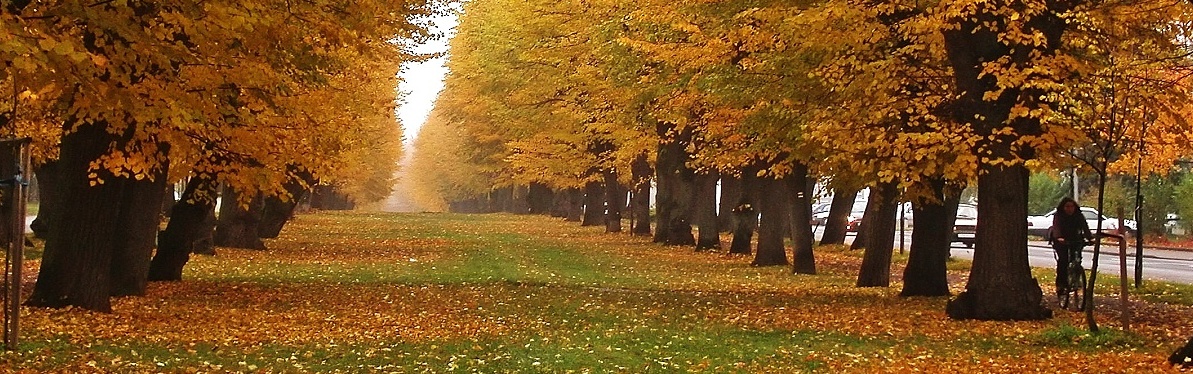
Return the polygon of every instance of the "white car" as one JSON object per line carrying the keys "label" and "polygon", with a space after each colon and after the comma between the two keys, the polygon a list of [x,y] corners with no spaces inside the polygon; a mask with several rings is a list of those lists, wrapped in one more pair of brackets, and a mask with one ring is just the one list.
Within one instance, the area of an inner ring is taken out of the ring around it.
{"label": "white car", "polygon": [[976,234],[977,218],[977,207],[971,204],[960,204],[958,208],[956,218],[953,229],[953,237],[952,242],[959,242],[970,248],[974,246]]}
{"label": "white car", "polygon": [[[1096,209],[1088,207],[1081,207],[1081,212],[1085,219],[1091,231],[1096,230],[1098,226],[1098,218],[1102,217],[1102,232],[1107,233],[1114,233],[1118,231],[1118,226],[1117,219],[1113,220],[1104,216],[1100,215]],[[1042,216],[1027,216],[1027,226],[1029,234],[1047,238],[1048,231],[1052,224],[1055,213],[1055,208]]]}

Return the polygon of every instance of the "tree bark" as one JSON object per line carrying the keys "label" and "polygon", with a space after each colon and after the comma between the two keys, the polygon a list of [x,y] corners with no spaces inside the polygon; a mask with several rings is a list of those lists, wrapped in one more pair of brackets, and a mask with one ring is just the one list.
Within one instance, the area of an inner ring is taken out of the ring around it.
{"label": "tree bark", "polygon": [[558,218],[567,218],[570,205],[570,196],[565,189],[562,191],[555,191],[553,194],[550,212],[550,216]]}
{"label": "tree bark", "polygon": [[656,170],[658,187],[656,198],[657,225],[654,241],[669,245],[693,245],[697,243],[692,233],[692,208],[690,203],[694,188],[695,173],[687,164],[689,156],[686,149],[691,140],[691,127],[686,127],[676,134],[674,123],[659,122],[656,129],[661,140],[658,149]]}
{"label": "tree bark", "polygon": [[156,174],[156,182],[103,175],[103,182],[91,186],[90,166],[93,161],[108,152],[110,145],[127,146],[127,138],[106,132],[106,122],[83,123],[67,120],[64,127],[68,130],[76,123],[78,128],[63,135],[55,182],[49,186],[60,199],[47,210],[48,236],[38,277],[32,294],[26,302],[29,306],[57,307],[74,306],[94,311],[111,312],[110,296],[115,295],[143,294],[145,279],[164,190],[164,171]]}
{"label": "tree bark", "polygon": [[39,198],[39,202],[38,215],[30,225],[30,229],[37,238],[47,239],[50,234],[50,228],[56,226],[50,222],[51,213],[60,207],[62,203],[62,196],[60,196],[59,187],[61,177],[58,165],[60,161],[54,160],[45,163],[37,167],[34,171],[37,181],[37,186]]}
{"label": "tree bark", "polygon": [[[971,125],[980,140],[974,152],[983,156],[979,164],[978,190],[981,203],[977,205],[981,222],[977,227],[973,265],[965,291],[947,304],[946,312],[953,319],[1007,320],[1031,320],[1051,318],[1051,310],[1041,304],[1042,292],[1036,279],[1032,278],[1027,258],[1027,231],[1025,223],[1027,212],[1028,170],[1021,164],[1008,165],[994,161],[1031,159],[1035,155],[1030,147],[1012,145],[1022,137],[1042,134],[1040,119],[1027,116],[1010,119],[1011,109],[1017,107],[1033,110],[1046,105],[1047,92],[1039,86],[1022,87],[999,82],[995,74],[987,74],[988,64],[1002,63],[1027,71],[1034,67],[1035,60],[1053,57],[1061,44],[1061,38],[1068,25],[1059,15],[1077,6],[1081,2],[1048,2],[1048,9],[1026,20],[1011,20],[985,8],[949,20],[958,26],[944,32],[945,49],[955,77],[955,90],[960,94],[953,107],[953,119]],[[1009,22],[1018,23],[1024,33],[1043,36],[1034,44],[1009,44],[994,30]],[[1010,128],[1010,135],[1000,130]]]}
{"label": "tree bark", "polygon": [[947,262],[952,239],[952,232],[960,199],[960,190],[948,187],[943,179],[938,178],[930,181],[930,187],[937,201],[915,202],[913,205],[915,228],[912,232],[912,241],[907,265],[904,271],[904,285],[900,295],[905,297],[916,296],[950,296],[947,274]]}
{"label": "tree bark", "polygon": [[584,214],[581,222],[581,226],[595,226],[602,225],[606,209],[604,205],[605,201],[605,189],[602,182],[598,181],[590,181],[585,184],[584,193]]}
{"label": "tree bark", "polygon": [[788,265],[784,240],[785,234],[788,230],[788,222],[791,206],[784,180],[769,178],[760,178],[760,203],[758,207],[760,218],[757,249],[755,253],[755,257],[751,265],[760,266]]}
{"label": "tree bark", "polygon": [[1051,310],[1042,305],[1042,291],[1036,279],[1032,277],[1028,261],[1026,217],[1027,207],[1026,194],[1029,172],[1025,166],[1003,166],[981,165],[978,180],[978,193],[982,202],[978,206],[978,216],[981,220],[976,232],[973,264],[965,290],[947,304],[946,312],[953,319],[1005,320],[1034,320],[1051,318]]}
{"label": "tree bark", "polygon": [[894,247],[894,238],[896,221],[899,205],[897,200],[899,191],[895,183],[887,182],[877,184],[870,196],[870,204],[876,210],[865,214],[873,215],[873,219],[862,228],[866,231],[867,242],[857,283],[857,287],[888,287],[890,282],[890,271],[892,254]]}
{"label": "tree bark", "polygon": [[266,247],[258,235],[260,220],[260,213],[263,209],[263,200],[259,195],[251,198],[247,207],[242,208],[238,202],[238,197],[240,193],[229,187],[223,187],[222,200],[213,241],[215,246],[259,250],[265,250]]}
{"label": "tree bark", "polygon": [[856,231],[854,240],[849,249],[862,249],[867,247],[869,235],[868,227],[873,225],[873,221],[876,217],[872,212],[878,209],[875,205],[879,202],[874,188],[870,188],[868,196],[867,203],[862,216],[861,221]]}
{"label": "tree bark", "polygon": [[530,214],[529,190],[529,186],[516,185],[511,187],[510,202],[507,212],[515,214]]}
{"label": "tree bark", "polygon": [[603,173],[604,177],[605,207],[605,224],[607,233],[620,233],[622,230],[622,208],[625,204],[626,197],[625,192],[620,183],[618,173],[612,169],[606,169]]}
{"label": "tree bark", "polygon": [[262,208],[261,221],[258,227],[258,237],[263,238],[277,238],[280,234],[286,223],[292,219],[299,202],[308,192],[308,188],[317,182],[311,172],[294,170],[296,178],[287,182],[284,187],[289,195],[285,198],[274,196],[265,197]]}
{"label": "tree bark", "polygon": [[823,233],[819,245],[844,244],[847,234],[847,229],[848,219],[860,189],[848,187],[835,187],[828,217],[826,220]]}
{"label": "tree bark", "polygon": [[218,191],[215,180],[209,174],[195,174],[188,182],[180,200],[173,208],[166,229],[160,232],[158,238],[158,249],[150,264],[149,273],[149,281],[181,281],[183,270],[192,253],[204,250],[195,251],[196,247],[211,247],[214,227],[214,215],[215,201]]}
{"label": "tree bark", "polygon": [[160,170],[152,175],[152,179],[148,178],[140,180],[128,179],[124,182],[128,184],[120,198],[123,200],[118,220],[122,223],[114,235],[117,242],[113,252],[112,269],[112,287],[111,292],[112,296],[121,296],[144,295],[147,288],[149,267],[156,243],[157,234],[162,220],[161,208],[166,192],[167,170]]}
{"label": "tree bark", "polygon": [[327,185],[317,185],[312,188],[311,205],[312,209],[325,210],[350,210],[354,209],[355,205],[348,196],[340,192],[335,186]]}
{"label": "tree bark", "polygon": [[528,191],[528,196],[529,212],[532,214],[547,214],[552,212],[552,202],[554,199],[555,195],[554,191],[545,185],[540,183],[530,183]]}
{"label": "tree bark", "polygon": [[568,211],[565,222],[581,222],[583,218],[584,208],[584,191],[578,188],[571,188],[566,191],[566,194],[570,197],[568,198],[569,204]]}
{"label": "tree bark", "polygon": [[754,231],[758,228],[759,218],[757,207],[760,194],[760,181],[756,174],[756,168],[747,167],[743,170],[741,180],[741,187],[736,197],[737,203],[732,213],[734,214],[733,231],[734,235],[731,244],[729,252],[733,254],[752,254],[751,248]]}
{"label": "tree bark", "polygon": [[722,174],[720,181],[720,198],[718,202],[718,218],[717,225],[722,232],[732,232],[734,216],[733,211],[737,206],[741,194],[742,184],[742,177]]}
{"label": "tree bark", "polygon": [[652,234],[651,225],[651,213],[650,200],[651,186],[650,182],[653,171],[645,154],[640,154],[631,165],[632,178],[635,184],[632,196],[632,208],[633,221],[632,234],[640,236],[649,236]]}
{"label": "tree bark", "polygon": [[696,189],[692,196],[691,204],[693,211],[694,222],[698,228],[698,236],[696,246],[696,251],[715,250],[720,250],[721,246],[719,234],[721,230],[718,225],[717,208],[717,182],[719,178],[719,174],[715,172],[695,176]]}
{"label": "tree bark", "polygon": [[792,225],[793,257],[793,273],[800,274],[816,274],[816,268],[813,247],[814,238],[811,228],[811,194],[807,165],[797,162],[792,169],[792,174],[788,179],[788,184],[792,190],[791,196],[792,204]]}

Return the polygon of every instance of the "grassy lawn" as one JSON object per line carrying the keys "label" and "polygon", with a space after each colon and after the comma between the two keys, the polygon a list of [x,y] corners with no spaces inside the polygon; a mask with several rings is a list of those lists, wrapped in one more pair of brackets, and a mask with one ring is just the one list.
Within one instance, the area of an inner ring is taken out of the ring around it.
{"label": "grassy lawn", "polygon": [[[1080,313],[1058,310],[1053,320],[1032,322],[951,321],[944,316],[944,298],[899,298],[899,279],[906,256],[897,255],[892,288],[853,288],[862,253],[839,247],[817,248],[817,276],[793,275],[784,267],[750,268],[750,258],[651,244],[648,238],[638,238],[536,216],[427,214],[322,213],[298,216],[264,252],[220,248],[218,257],[193,257],[181,283],[151,284],[148,296],[117,299],[112,314],[25,308],[22,312],[22,343],[17,351],[0,355],[0,371],[61,372],[804,372],[1150,372],[1170,370],[1164,359],[1192,333],[1191,287],[1150,282],[1136,300],[1136,319],[1130,333],[1118,327],[1113,294],[1117,279],[1102,274],[1099,321],[1105,333],[1088,335]],[[955,294],[963,287],[968,263],[951,262]],[[1040,283],[1050,290],[1051,275],[1040,269]]]}

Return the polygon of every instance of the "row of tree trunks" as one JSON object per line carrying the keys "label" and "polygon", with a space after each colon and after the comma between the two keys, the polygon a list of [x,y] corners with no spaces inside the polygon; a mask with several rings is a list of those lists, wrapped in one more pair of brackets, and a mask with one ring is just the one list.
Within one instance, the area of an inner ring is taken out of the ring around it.
{"label": "row of tree trunks", "polygon": [[75,306],[90,310],[111,312],[110,296],[143,295],[147,284],[149,260],[152,254],[165,188],[165,170],[156,171],[149,178],[137,179],[105,175],[103,182],[92,186],[93,180],[89,177],[91,162],[108,152],[110,144],[126,144],[128,137],[109,133],[105,122],[83,123],[64,121],[66,133],[62,140],[60,158],[55,168],[57,183],[48,187],[56,190],[57,202],[41,208],[48,219],[45,250],[40,271],[33,292],[26,303],[31,306],[58,307]]}
{"label": "row of tree trunks", "polygon": [[264,209],[264,200],[258,196],[248,197],[246,201],[247,205],[242,204],[240,193],[231,188],[224,187],[222,193],[222,202],[220,206],[219,217],[213,237],[213,241],[216,246],[259,250],[267,249],[258,234],[261,218],[260,212]]}
{"label": "row of tree trunks", "polygon": [[351,210],[355,208],[355,203],[345,194],[339,191],[335,186],[327,185],[318,185],[313,187],[310,200],[310,205],[312,209],[323,210]]}

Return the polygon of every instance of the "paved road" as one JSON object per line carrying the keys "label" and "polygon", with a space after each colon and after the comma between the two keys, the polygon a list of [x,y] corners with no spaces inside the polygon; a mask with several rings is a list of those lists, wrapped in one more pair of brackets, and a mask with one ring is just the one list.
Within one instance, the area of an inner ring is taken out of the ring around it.
{"label": "paved road", "polygon": [[[1187,252],[1163,250],[1152,248],[1145,248],[1143,260],[1144,270],[1144,279],[1161,280],[1189,284],[1193,284],[1193,252]],[[1120,262],[1119,249],[1116,244],[1104,245],[1099,258],[1099,277],[1112,277],[1116,279],[1120,273]],[[1056,264],[1052,248],[1045,242],[1028,242],[1029,262],[1033,267],[1055,268]],[[1134,277],[1135,255],[1135,248],[1127,247],[1127,263],[1128,279],[1133,281]],[[972,259],[973,250],[957,244],[951,250],[951,254],[960,258]],[[1085,248],[1083,256],[1083,265],[1088,269],[1092,267],[1093,248],[1090,246]]]}
{"label": "paved road", "polygon": [[[1193,251],[1179,251],[1145,247],[1143,261],[1144,279],[1160,280],[1188,284],[1193,284]],[[1120,263],[1117,244],[1105,244],[1099,259],[1099,277],[1116,278],[1120,275]],[[1028,243],[1029,263],[1034,267],[1055,268],[1056,264],[1052,249],[1045,241],[1032,241]],[[972,259],[973,250],[958,243],[953,243],[951,254],[959,258]],[[1134,258],[1135,250],[1132,241],[1127,248],[1127,263],[1128,279],[1133,281],[1135,262]],[[1083,258],[1083,264],[1088,270],[1092,264],[1092,246],[1087,246]],[[909,228],[905,233],[902,243],[905,248],[910,248],[911,240],[911,232]],[[894,244],[897,250],[900,246],[900,235],[897,231]],[[846,243],[851,243],[854,237],[851,233],[846,239]],[[817,229],[814,234],[819,237],[821,230]]]}

